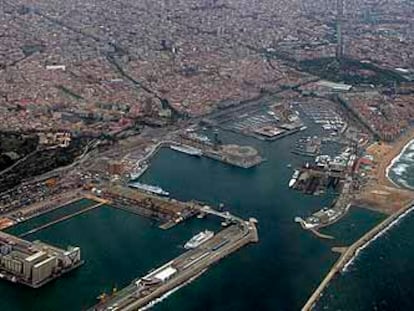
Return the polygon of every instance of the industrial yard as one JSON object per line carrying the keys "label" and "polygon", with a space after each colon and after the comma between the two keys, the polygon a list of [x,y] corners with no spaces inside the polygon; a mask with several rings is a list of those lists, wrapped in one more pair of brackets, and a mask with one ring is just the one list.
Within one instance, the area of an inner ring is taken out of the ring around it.
{"label": "industrial yard", "polygon": [[[126,186],[108,184],[106,187],[78,192],[78,199],[85,198],[92,201],[89,205],[74,212],[57,217],[50,221],[34,227],[27,231],[20,233],[20,237],[29,236],[98,208],[104,204],[109,204],[112,208],[119,209],[155,220],[160,223],[160,229],[169,229],[178,224],[197,215],[204,217],[209,214],[221,221],[225,228],[219,232],[211,239],[197,247],[184,253],[169,263],[158,269],[143,279],[150,283],[134,281],[132,285],[119,291],[108,300],[103,300],[92,310],[111,310],[113,306],[122,305],[122,311],[146,305],[156,298],[175,288],[183,285],[202,274],[211,265],[249,243],[259,241],[256,229],[256,221],[252,219],[245,221],[226,212],[220,212],[200,202],[180,202],[176,200],[159,196]],[[18,282],[36,288],[85,263],[80,257],[80,249],[75,247],[63,250],[38,241],[30,242],[6,233],[0,233],[1,245],[0,277],[13,282]],[[15,222],[9,217],[9,229],[15,224],[23,222],[40,215],[38,213],[29,217],[20,217],[20,221]],[[47,215],[48,211],[57,211],[56,207],[52,209],[44,209],[42,215]],[[20,215],[26,215],[23,209]],[[31,211],[30,205],[26,210]]]}
{"label": "industrial yard", "polygon": [[82,265],[84,262],[81,258],[81,251],[79,247],[69,247],[65,250],[39,241],[30,242],[0,231],[0,278],[16,283],[20,283],[35,288],[40,287],[66,273]]}

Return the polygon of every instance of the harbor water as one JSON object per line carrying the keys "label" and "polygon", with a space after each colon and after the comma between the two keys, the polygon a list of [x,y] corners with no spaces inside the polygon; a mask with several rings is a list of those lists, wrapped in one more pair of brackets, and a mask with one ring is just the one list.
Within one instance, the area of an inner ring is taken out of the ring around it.
{"label": "harbor water", "polygon": [[[297,216],[307,216],[322,207],[330,205],[334,196],[307,196],[289,189],[287,185],[295,167],[302,164],[304,159],[291,153],[295,141],[300,137],[299,133],[271,143],[258,141],[230,133],[220,134],[223,141],[254,145],[263,155],[267,161],[252,169],[241,169],[208,159],[189,156],[166,148],[160,150],[151,162],[151,166],[141,178],[141,182],[160,186],[174,197],[181,200],[197,199],[215,206],[224,203],[224,209],[244,218],[253,217],[258,218],[259,243],[250,245],[233,254],[214,266],[188,286],[182,288],[163,301],[155,305],[154,310],[238,310],[299,310],[337,259],[339,255],[332,252],[330,247],[354,241],[368,229],[377,224],[382,218],[379,214],[356,208],[351,209],[349,216],[343,220],[349,225],[335,225],[329,229],[329,233],[340,238],[336,241],[322,240],[303,230],[293,219]],[[95,297],[115,286],[122,287],[184,251],[182,245],[193,235],[205,229],[218,230],[220,221],[211,218],[190,220],[168,231],[161,230],[150,220],[122,211],[104,206],[25,237],[32,240],[37,239],[63,246],[70,244],[80,246],[86,263],[77,270],[37,290],[28,289],[16,284],[0,282],[2,310],[64,311],[83,310],[97,302]],[[16,227],[12,231],[19,233],[32,229],[34,219]],[[361,223],[366,226],[355,225]]]}

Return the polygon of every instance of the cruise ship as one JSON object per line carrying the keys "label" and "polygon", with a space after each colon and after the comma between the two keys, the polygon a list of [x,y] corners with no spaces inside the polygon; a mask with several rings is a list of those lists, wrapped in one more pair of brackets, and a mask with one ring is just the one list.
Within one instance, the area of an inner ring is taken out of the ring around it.
{"label": "cruise ship", "polygon": [[296,182],[298,177],[299,177],[300,172],[299,170],[295,170],[292,176],[292,177],[289,182],[289,186],[290,188],[293,187]]}
{"label": "cruise ship", "polygon": [[205,230],[192,237],[184,246],[185,249],[192,249],[198,247],[198,246],[212,238],[214,236],[214,232],[207,230]]}
{"label": "cruise ship", "polygon": [[202,155],[202,151],[199,149],[193,147],[181,145],[181,146],[172,145],[169,147],[173,150],[184,153],[189,155],[196,156],[200,156]]}
{"label": "cruise ship", "polygon": [[168,192],[164,190],[160,187],[146,184],[144,184],[137,182],[133,182],[135,183],[130,183],[129,186],[135,188],[142,190],[146,192],[164,196],[169,196],[169,192]]}

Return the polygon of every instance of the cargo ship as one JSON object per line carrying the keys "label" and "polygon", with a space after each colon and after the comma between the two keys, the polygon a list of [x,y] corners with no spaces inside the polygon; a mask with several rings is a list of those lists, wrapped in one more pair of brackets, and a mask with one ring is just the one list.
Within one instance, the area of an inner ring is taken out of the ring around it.
{"label": "cargo ship", "polygon": [[293,187],[296,182],[298,177],[299,177],[300,172],[299,170],[295,170],[293,174],[291,179],[290,180],[288,186],[289,184],[289,188]]}
{"label": "cargo ship", "polygon": [[184,246],[185,249],[192,249],[198,247],[198,246],[212,238],[214,236],[214,232],[207,230],[205,230],[192,237]]}
{"label": "cargo ship", "polygon": [[181,146],[172,145],[169,147],[173,150],[187,154],[193,156],[200,156],[202,155],[202,151],[199,149],[193,147],[181,145]]}
{"label": "cargo ship", "polygon": [[163,196],[169,196],[169,192],[168,192],[164,190],[160,187],[152,185],[144,184],[137,182],[133,182],[135,183],[130,183],[129,186],[135,188],[142,190],[146,192]]}

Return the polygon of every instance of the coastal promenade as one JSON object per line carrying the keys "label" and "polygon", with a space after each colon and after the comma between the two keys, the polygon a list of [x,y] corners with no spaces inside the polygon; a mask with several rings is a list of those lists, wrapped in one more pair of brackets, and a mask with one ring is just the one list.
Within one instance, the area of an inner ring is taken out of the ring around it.
{"label": "coastal promenade", "polygon": [[302,311],[312,310],[318,300],[329,283],[335,276],[346,268],[358,254],[360,250],[366,246],[371,241],[377,237],[383,232],[392,226],[397,220],[402,218],[414,208],[414,201],[412,201],[403,208],[398,211],[386,219],[368,232],[348,248],[343,253],[320,284],[317,289],[316,289],[303,307]]}

